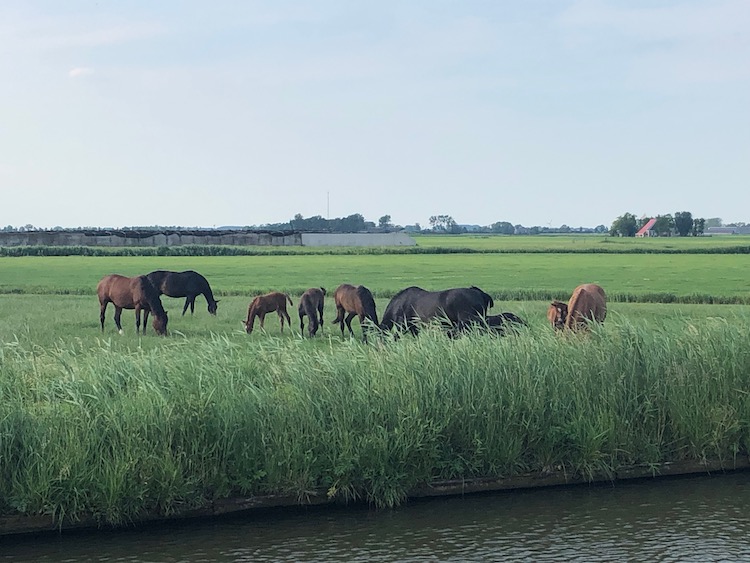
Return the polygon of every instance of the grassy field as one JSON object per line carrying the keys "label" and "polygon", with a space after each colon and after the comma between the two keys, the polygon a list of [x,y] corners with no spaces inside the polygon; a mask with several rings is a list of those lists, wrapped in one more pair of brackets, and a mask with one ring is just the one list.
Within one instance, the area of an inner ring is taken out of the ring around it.
{"label": "grassy field", "polygon": [[750,294],[750,282],[747,277],[750,266],[750,255],[686,254],[437,254],[433,255],[323,255],[196,257],[38,257],[0,258],[0,293],[55,293],[94,294],[98,279],[109,273],[136,275],[159,269],[194,269],[205,275],[218,295],[252,295],[272,290],[279,290],[297,294],[310,287],[322,286],[331,291],[343,282],[366,285],[378,296],[387,297],[410,285],[418,285],[430,290],[476,285],[492,294],[508,299],[542,299],[567,297],[577,285],[584,282],[597,282],[606,289],[612,300],[666,300],[646,298],[660,294],[686,297],[691,295],[714,296],[719,303],[723,297],[746,303]]}
{"label": "grassy field", "polygon": [[534,252],[557,251],[585,252],[590,251],[623,253],[636,252],[711,252],[729,248],[750,246],[750,236],[738,235],[725,236],[636,238],[589,234],[566,235],[562,234],[529,236],[476,234],[462,235],[412,235],[418,246],[425,248],[469,249],[490,252],[494,251],[507,252]]}
{"label": "grassy field", "polygon": [[[732,460],[750,451],[750,305],[626,302],[658,295],[745,299],[748,294],[748,255],[694,254],[515,254],[353,255],[210,257],[37,257],[0,259],[0,514],[52,514],[61,522],[87,517],[118,525],[147,514],[168,515],[231,495],[281,493],[303,496],[316,490],[338,499],[363,499],[385,506],[401,502],[412,487],[439,478],[499,477],[521,473],[559,471],[584,478],[630,465],[708,459]],[[296,306],[300,292],[310,286],[334,287],[344,281],[364,284],[375,290],[381,316],[391,294],[413,283],[431,289],[476,284],[499,297],[493,312],[514,311],[530,323],[521,333],[503,338],[477,333],[453,341],[429,329],[418,338],[355,340],[340,337],[329,293],[322,333],[314,339],[300,337]],[[183,299],[161,298],[170,313],[169,338],[135,335],[133,311],[123,312],[124,335],[117,335],[109,308],[104,333],[100,332],[96,282],[107,273],[139,274],[158,268],[199,270],[222,297],[217,317],[208,315],[203,297],[198,297],[195,315],[180,316]],[[565,298],[581,281],[599,281],[612,297],[606,324],[581,337],[555,335],[544,317],[550,294]],[[241,325],[251,295],[272,288],[293,293],[292,328],[281,336],[276,315],[266,317],[266,330],[247,335]]]}

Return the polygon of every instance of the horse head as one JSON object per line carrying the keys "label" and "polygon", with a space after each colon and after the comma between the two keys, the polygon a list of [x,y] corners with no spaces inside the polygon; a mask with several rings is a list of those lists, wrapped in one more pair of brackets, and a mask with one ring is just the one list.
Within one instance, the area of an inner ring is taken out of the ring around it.
{"label": "horse head", "polygon": [[565,322],[568,314],[568,305],[565,303],[554,299],[548,308],[547,317],[555,329],[561,329],[565,326]]}
{"label": "horse head", "polygon": [[166,310],[164,310],[162,315],[158,315],[154,314],[153,317],[152,326],[156,333],[163,336],[167,334],[168,315]]}

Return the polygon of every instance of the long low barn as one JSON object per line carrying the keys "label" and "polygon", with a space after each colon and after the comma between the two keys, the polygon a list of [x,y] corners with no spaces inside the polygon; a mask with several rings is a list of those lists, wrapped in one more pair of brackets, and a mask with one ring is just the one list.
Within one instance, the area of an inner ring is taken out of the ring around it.
{"label": "long low barn", "polygon": [[198,245],[260,246],[413,246],[416,242],[404,232],[381,233],[306,233],[295,231],[206,230],[56,230],[45,231],[0,232],[0,246],[10,247],[17,246],[86,246],[131,247]]}

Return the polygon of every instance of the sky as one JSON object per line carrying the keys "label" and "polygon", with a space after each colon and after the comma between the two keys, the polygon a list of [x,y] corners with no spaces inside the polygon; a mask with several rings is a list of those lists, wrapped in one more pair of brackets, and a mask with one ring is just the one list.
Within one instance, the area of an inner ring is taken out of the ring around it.
{"label": "sky", "polygon": [[459,224],[489,225],[500,220],[527,226],[608,226],[624,212],[649,216],[688,210],[696,217],[750,222],[750,2],[746,0],[389,0],[159,1],[4,0],[0,5],[0,225],[116,227],[153,225],[198,227],[259,225],[289,221],[296,214],[334,218],[359,213],[372,222],[387,214],[395,224],[429,226],[429,216],[448,214]]}

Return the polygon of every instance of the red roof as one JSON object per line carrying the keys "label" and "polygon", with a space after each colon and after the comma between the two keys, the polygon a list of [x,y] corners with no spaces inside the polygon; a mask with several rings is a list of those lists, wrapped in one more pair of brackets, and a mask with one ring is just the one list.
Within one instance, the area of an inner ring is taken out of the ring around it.
{"label": "red roof", "polygon": [[642,234],[652,229],[652,228],[656,222],[656,218],[652,218],[636,233],[637,235]]}

